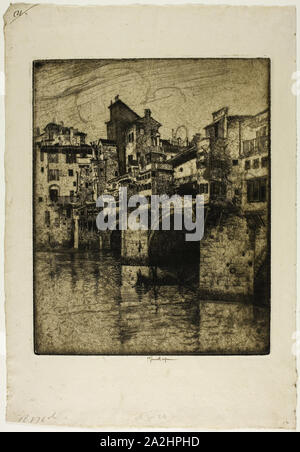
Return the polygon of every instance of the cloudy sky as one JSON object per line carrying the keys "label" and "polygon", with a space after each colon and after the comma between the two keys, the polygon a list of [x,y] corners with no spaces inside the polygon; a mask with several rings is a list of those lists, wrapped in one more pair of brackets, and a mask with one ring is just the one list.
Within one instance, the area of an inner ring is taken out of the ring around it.
{"label": "cloudy sky", "polygon": [[[162,124],[160,131],[163,138],[170,138],[172,130],[184,125],[187,129],[190,140],[196,132],[203,132],[203,127],[211,121],[211,113],[224,106],[229,106],[229,114],[255,114],[265,109],[268,105],[268,61],[261,59],[150,59],[146,60],[68,60],[41,62],[35,64],[34,77],[35,100],[34,104],[35,116],[35,126],[42,130],[50,121],[63,122],[65,126],[72,126],[88,134],[87,141],[106,137],[105,121],[109,119],[108,107],[112,99],[118,94],[123,101],[141,116],[146,108],[150,108],[154,118]],[[181,137],[186,133],[181,129]]]}

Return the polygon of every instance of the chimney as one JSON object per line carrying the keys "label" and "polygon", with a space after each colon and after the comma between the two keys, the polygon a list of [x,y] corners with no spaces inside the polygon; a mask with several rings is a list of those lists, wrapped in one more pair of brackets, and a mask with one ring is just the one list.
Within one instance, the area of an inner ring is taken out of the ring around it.
{"label": "chimney", "polygon": [[151,110],[150,109],[146,109],[145,108],[144,113],[145,118],[150,118],[151,116]]}
{"label": "chimney", "polygon": [[115,102],[119,100],[119,95],[118,93],[115,97]]}

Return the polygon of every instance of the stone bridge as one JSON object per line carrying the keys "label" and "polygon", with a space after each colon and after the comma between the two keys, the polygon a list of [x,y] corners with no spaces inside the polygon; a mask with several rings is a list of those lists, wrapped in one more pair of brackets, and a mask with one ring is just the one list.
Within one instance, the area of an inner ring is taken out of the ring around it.
{"label": "stone bridge", "polygon": [[[159,218],[158,230],[143,230],[133,231],[129,229],[125,230],[90,231],[94,238],[96,233],[97,247],[112,250],[119,253],[123,265],[144,266],[154,267],[155,271],[160,268],[172,268],[179,282],[187,283],[197,273],[197,285],[200,295],[204,299],[241,300],[250,301],[254,299],[260,300],[263,305],[269,298],[268,288],[270,268],[267,241],[267,229],[264,223],[255,220],[255,213],[249,220],[249,215],[224,212],[220,209],[213,211],[207,206],[205,210],[205,219],[204,236],[200,242],[187,242],[185,238],[186,230],[174,230],[174,226],[168,231],[161,230],[162,214]],[[171,227],[174,223],[174,208],[169,212]]]}

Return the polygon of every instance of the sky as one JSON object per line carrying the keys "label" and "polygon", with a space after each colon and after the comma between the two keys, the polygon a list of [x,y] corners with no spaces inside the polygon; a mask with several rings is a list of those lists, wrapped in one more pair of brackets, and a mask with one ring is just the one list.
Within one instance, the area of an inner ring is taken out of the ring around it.
{"label": "sky", "polygon": [[126,60],[97,60],[64,60],[39,62],[35,64],[34,75],[34,125],[42,130],[50,122],[63,122],[65,126],[72,126],[87,134],[87,142],[107,137],[105,121],[109,120],[109,105],[116,95],[132,109],[142,116],[145,108],[151,108],[152,116],[163,125],[160,129],[161,137],[167,139],[171,137],[172,131],[179,128],[177,136],[192,138],[195,133],[204,133],[203,128],[212,121],[211,113],[225,106],[229,107],[229,115],[255,114],[268,107],[268,81],[269,75],[268,60],[264,59],[148,59]]}

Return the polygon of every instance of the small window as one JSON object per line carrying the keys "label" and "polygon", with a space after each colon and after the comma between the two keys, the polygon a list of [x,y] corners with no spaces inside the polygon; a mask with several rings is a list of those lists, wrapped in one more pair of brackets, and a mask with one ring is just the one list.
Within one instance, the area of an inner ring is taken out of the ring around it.
{"label": "small window", "polygon": [[40,153],[40,161],[43,162],[44,160],[44,151],[41,150]]}
{"label": "small window", "polygon": [[76,154],[74,153],[67,153],[66,156],[66,163],[76,163]]}
{"label": "small window", "polygon": [[85,188],[88,188],[89,187],[89,183],[86,182],[85,184]]}
{"label": "small window", "polygon": [[74,187],[76,187],[76,181],[74,181],[73,184]]}
{"label": "small window", "polygon": [[51,163],[58,163],[58,153],[48,153],[48,162]]}
{"label": "small window", "polygon": [[250,168],[250,162],[251,161],[247,160],[245,162],[245,170],[249,170]]}
{"label": "small window", "polygon": [[200,194],[207,194],[208,192],[208,184],[200,184]]}
{"label": "small window", "polygon": [[261,160],[261,166],[264,168],[268,166],[268,157],[263,157]]}
{"label": "small window", "polygon": [[75,175],[74,174],[73,170],[71,169],[68,170],[68,175],[71,176]]}
{"label": "small window", "polygon": [[42,196],[41,198],[40,196],[38,199],[39,202],[42,202],[43,200]]}
{"label": "small window", "polygon": [[44,173],[44,167],[41,167],[41,173]]}
{"label": "small window", "polygon": [[183,172],[183,168],[182,167],[178,170],[181,172]]}
{"label": "small window", "polygon": [[253,162],[253,168],[255,169],[259,168],[259,159],[254,159]]}
{"label": "small window", "polygon": [[49,169],[48,172],[48,181],[59,181],[59,170],[57,169],[53,170]]}
{"label": "small window", "polygon": [[117,178],[118,174],[118,171],[115,171],[115,175]]}
{"label": "small window", "polygon": [[233,166],[237,166],[238,164],[238,160],[232,160],[232,164]]}
{"label": "small window", "polygon": [[50,226],[50,213],[49,211],[45,211],[45,224],[46,226]]}

